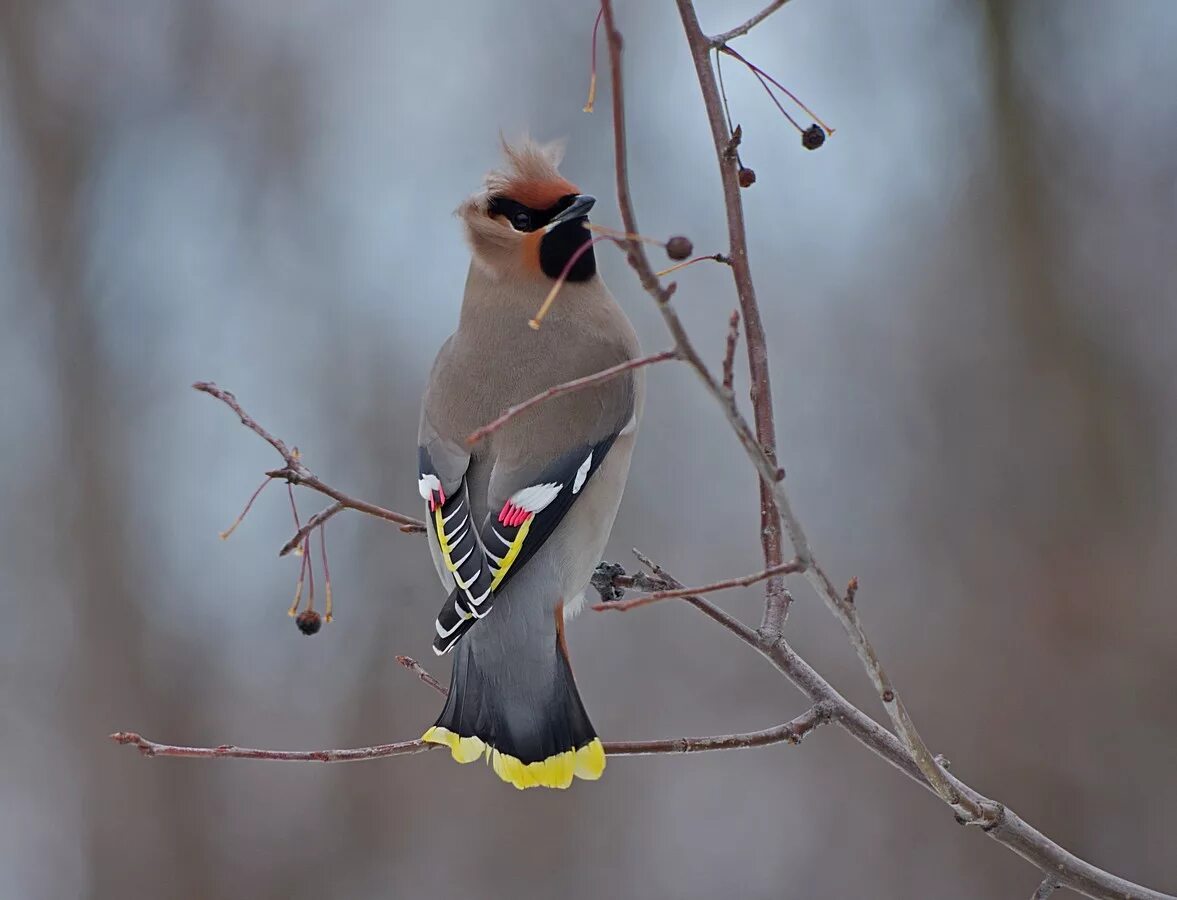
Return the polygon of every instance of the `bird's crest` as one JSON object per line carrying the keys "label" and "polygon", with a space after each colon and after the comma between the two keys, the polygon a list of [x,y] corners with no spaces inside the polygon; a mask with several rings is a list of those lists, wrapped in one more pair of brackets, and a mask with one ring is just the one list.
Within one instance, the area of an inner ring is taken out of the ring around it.
{"label": "bird's crest", "polygon": [[488,196],[506,197],[533,209],[547,209],[567,195],[580,193],[578,188],[561,176],[557,168],[563,156],[564,142],[541,144],[525,137],[513,145],[503,139],[502,146],[507,166],[487,173],[485,184]]}

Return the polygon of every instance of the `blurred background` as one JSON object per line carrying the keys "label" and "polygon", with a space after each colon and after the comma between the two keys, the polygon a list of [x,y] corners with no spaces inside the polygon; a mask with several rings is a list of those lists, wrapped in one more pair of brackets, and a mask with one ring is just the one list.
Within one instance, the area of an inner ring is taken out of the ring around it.
{"label": "blurred background", "polygon": [[[337,621],[309,640],[286,617],[299,562],[275,554],[293,530],[284,489],[272,486],[228,543],[217,540],[277,456],[190,382],[216,379],[334,486],[416,515],[415,418],[428,363],[455,323],[468,258],[452,211],[498,160],[498,134],[569,138],[564,173],[600,198],[594,220],[617,226],[606,74],[594,116],[583,114],[595,2],[387,3],[374,0],[1,0],[0,14],[0,398],[0,897],[600,897],[1028,897],[1039,876],[1011,852],[954,824],[937,800],[831,727],[795,749],[614,761],[600,784],[521,794],[441,753],[343,766],[142,758],[104,736],[126,728],[166,742],[296,748],[356,746],[419,736],[441,701],[394,662],[412,654],[448,678],[428,649],[440,593],[423,540],[350,512],[328,526]],[[835,579],[861,578],[861,612],[927,740],[961,775],[1091,861],[1158,888],[1177,889],[1171,810],[1177,805],[1175,651],[1177,384],[1177,7],[1170,2],[797,0],[737,45],[839,129],[823,150],[809,154],[749,74],[732,61],[723,70],[756,185],[745,193],[753,265],[770,340],[781,452],[797,508]],[[756,656],[689,608],[667,603],[625,616],[584,614],[570,636],[581,691],[603,737],[640,739],[766,728],[802,712],[804,699]],[[721,415],[683,369],[650,369],[647,417],[609,555],[630,567],[635,544],[689,584],[759,569],[755,481]],[[710,135],[674,5],[668,1],[618,4],[627,52],[632,182],[643,231],[688,234],[702,253],[727,248]],[[846,639],[801,582],[787,631],[793,644],[866,711],[882,716]],[[726,269],[701,265],[681,273],[676,303],[702,349],[718,364],[734,296]],[[661,323],[618,252],[603,247],[600,266],[651,352],[668,344]],[[758,10],[763,0],[699,0],[704,28],[718,33]],[[753,587],[718,598],[747,622],[758,622],[763,592]],[[325,502],[300,492],[304,517]]]}

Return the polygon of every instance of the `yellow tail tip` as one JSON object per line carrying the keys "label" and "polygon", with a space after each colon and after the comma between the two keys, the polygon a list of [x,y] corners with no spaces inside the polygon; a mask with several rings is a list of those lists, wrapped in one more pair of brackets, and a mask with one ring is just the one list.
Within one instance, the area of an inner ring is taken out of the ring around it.
{"label": "yellow tail tip", "polygon": [[577,750],[575,756],[576,767],[575,772],[576,777],[586,780],[597,780],[601,777],[606,766],[606,755],[602,744],[599,739],[594,738],[590,743]]}
{"label": "yellow tail tip", "polygon": [[525,763],[486,744],[480,738],[460,736],[441,726],[432,726],[421,738],[426,742],[439,744],[449,747],[454,760],[463,764],[475,761],[484,754],[497,775],[504,781],[520,790],[532,787],[564,789],[570,786],[574,778],[598,780],[606,767],[606,756],[600,740],[595,738],[583,747],[558,753],[540,761]]}
{"label": "yellow tail tip", "polygon": [[426,742],[444,745],[450,747],[452,758],[457,762],[463,764],[473,762],[482,756],[489,749],[482,740],[476,737],[463,737],[439,726],[433,726],[425,732],[421,739]]}

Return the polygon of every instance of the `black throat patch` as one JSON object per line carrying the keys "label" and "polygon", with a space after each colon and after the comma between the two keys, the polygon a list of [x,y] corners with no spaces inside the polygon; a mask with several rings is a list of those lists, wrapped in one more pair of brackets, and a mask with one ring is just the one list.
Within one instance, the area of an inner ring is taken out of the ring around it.
{"label": "black throat patch", "polygon": [[[560,224],[541,239],[539,250],[541,268],[545,275],[553,279],[558,279],[573,255],[592,239],[591,233],[584,227],[586,219],[580,218]],[[596,275],[596,264],[593,247],[589,247],[574,261],[565,279],[572,282],[586,281]]]}

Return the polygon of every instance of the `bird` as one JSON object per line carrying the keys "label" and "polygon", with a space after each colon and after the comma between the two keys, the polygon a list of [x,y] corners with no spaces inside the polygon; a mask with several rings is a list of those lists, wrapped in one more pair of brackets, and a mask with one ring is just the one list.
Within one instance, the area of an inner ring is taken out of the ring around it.
{"label": "bird", "polygon": [[[549,388],[639,358],[640,348],[633,326],[598,274],[587,217],[596,200],[559,174],[564,145],[523,140],[503,146],[505,165],[486,174],[483,186],[457,208],[471,255],[457,328],[439,349],[424,392],[419,428],[418,489],[426,505],[430,549],[447,597],[434,623],[434,653],[453,656],[451,684],[443,711],[422,740],[447,746],[459,764],[485,758],[500,779],[519,788],[567,788],[575,779],[599,780],[606,765],[605,750],[587,714],[572,673],[564,626],[581,608],[615,519],[628,475],[644,396],[643,374],[636,368],[592,387],[555,396],[516,415],[472,446],[467,438],[505,410]],[[530,320],[563,274],[559,297],[538,330]]]}

